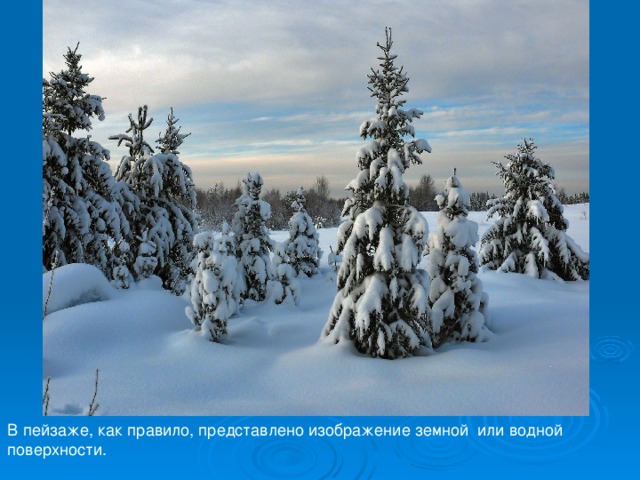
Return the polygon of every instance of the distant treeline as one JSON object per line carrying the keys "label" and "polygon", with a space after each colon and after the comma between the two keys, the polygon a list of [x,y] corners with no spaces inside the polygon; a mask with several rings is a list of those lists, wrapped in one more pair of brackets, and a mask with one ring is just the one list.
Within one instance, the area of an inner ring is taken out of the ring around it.
{"label": "distant treeline", "polygon": [[562,188],[557,189],[557,197],[563,205],[568,205],[586,203],[590,201],[588,192],[583,192],[571,195],[567,195]]}
{"label": "distant treeline", "polygon": [[[236,186],[229,188],[221,182],[205,190],[196,188],[197,204],[201,219],[201,230],[219,230],[224,222],[230,223],[237,208],[234,202],[243,194],[239,181]],[[329,197],[329,183],[325,176],[318,176],[312,186],[300,185],[305,188],[306,204],[306,210],[313,220],[317,228],[333,227],[338,225],[342,208],[344,204],[344,199],[334,199]],[[265,189],[261,198],[271,206],[271,216],[266,226],[273,230],[282,230],[288,228],[288,223],[294,212],[292,204],[296,197],[296,190],[287,191],[283,194],[278,188]]]}
{"label": "distant treeline", "polygon": [[[226,187],[222,181],[207,189],[196,188],[197,204],[201,219],[201,230],[219,230],[224,222],[230,223],[236,210],[235,202],[243,193],[239,182],[233,187]],[[325,176],[318,176],[312,186],[304,186],[307,203],[307,210],[317,228],[326,228],[338,226],[340,220],[345,198],[336,199],[329,196],[329,182]],[[291,205],[295,197],[295,190],[283,192],[277,188],[267,189],[261,198],[271,205],[271,217],[267,226],[273,230],[288,229],[288,222],[294,212]],[[420,211],[437,211],[438,207],[435,198],[439,192],[431,175],[423,175],[415,187],[410,187],[408,203]],[[487,211],[487,200],[496,198],[496,195],[488,192],[471,192],[470,197],[470,211]],[[589,203],[589,193],[585,192],[571,195],[567,195],[562,188],[557,188],[557,198],[565,205],[584,203]]]}
{"label": "distant treeline", "polygon": [[[491,194],[487,192],[474,192],[470,194],[470,211],[487,211],[487,201],[496,198],[496,194]],[[589,203],[589,192],[583,192],[571,195],[566,194],[563,189],[557,189],[557,197],[563,205],[567,205],[585,203]]]}

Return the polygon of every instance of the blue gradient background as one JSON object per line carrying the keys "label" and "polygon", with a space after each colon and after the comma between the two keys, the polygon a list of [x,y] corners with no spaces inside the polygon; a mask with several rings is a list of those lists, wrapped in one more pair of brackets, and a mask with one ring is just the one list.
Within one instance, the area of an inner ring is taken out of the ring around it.
{"label": "blue gradient background", "polygon": [[[47,478],[215,478],[426,478],[436,474],[452,478],[555,478],[605,475],[609,478],[631,478],[638,474],[638,383],[638,313],[629,300],[639,295],[629,273],[637,268],[637,239],[627,226],[637,223],[638,202],[631,193],[638,190],[637,118],[639,81],[631,46],[636,44],[635,14],[614,9],[611,3],[591,1],[591,263],[591,378],[590,415],[586,417],[104,417],[41,417],[41,377],[42,359],[40,262],[41,208],[41,3],[29,1],[5,6],[2,39],[4,63],[2,89],[5,176],[1,192],[5,227],[0,237],[3,267],[1,348],[2,389],[0,415],[0,477],[4,479]],[[340,423],[344,426],[409,426],[413,433],[418,426],[469,426],[469,437],[372,437],[343,439],[322,437],[213,438],[209,440],[197,438],[197,426],[303,426],[332,426]],[[195,435],[193,439],[171,438],[73,438],[8,436],[7,424],[39,426],[44,425],[86,426],[96,434],[99,426],[121,427],[126,434],[126,426],[188,426]],[[8,457],[7,445],[66,445],[101,445],[106,457]],[[508,436],[510,426],[549,426],[562,425],[563,437],[529,439]],[[477,428],[484,426],[504,427],[506,435],[492,438],[477,437]]]}

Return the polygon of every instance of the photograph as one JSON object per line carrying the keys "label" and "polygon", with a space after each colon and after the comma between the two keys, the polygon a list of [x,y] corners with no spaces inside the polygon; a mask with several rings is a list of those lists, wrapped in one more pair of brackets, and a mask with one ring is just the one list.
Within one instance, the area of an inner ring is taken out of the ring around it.
{"label": "photograph", "polygon": [[[81,399],[97,390],[98,415],[346,415],[350,416],[589,415],[589,147],[588,6],[583,3],[549,5],[556,13],[523,4],[506,7],[503,1],[440,5],[384,4],[362,11],[362,5],[255,3],[136,2],[119,9],[115,3],[87,2],[81,11],[66,2],[48,1],[43,11],[43,383],[46,415],[84,415],[92,408]],[[393,26],[380,11],[398,12]],[[100,22],[99,34],[86,28]],[[525,15],[525,24],[509,21]]]}
{"label": "photograph", "polygon": [[624,137],[633,137],[632,120],[612,130],[610,108],[634,110],[621,89],[606,82],[623,67],[606,46],[617,41],[600,20],[613,13],[584,0],[440,0],[354,2],[146,0],[108,2],[47,0],[11,13],[20,32],[34,37],[25,57],[24,103],[13,122],[24,121],[25,186],[9,184],[4,205],[23,199],[8,220],[17,235],[6,236],[15,293],[5,292],[9,324],[3,349],[13,365],[4,376],[11,395],[5,412],[6,452],[0,469],[15,479],[45,471],[52,478],[111,478],[127,464],[127,479],[163,474],[197,478],[380,478],[446,473],[456,479],[491,465],[493,478],[566,476],[568,471],[596,473],[594,452],[616,463],[617,478],[627,478],[628,436],[638,424],[620,379],[637,377],[637,336],[626,301],[633,297],[632,249],[611,241],[633,237],[614,230],[628,221],[628,192],[619,179],[633,177]]}

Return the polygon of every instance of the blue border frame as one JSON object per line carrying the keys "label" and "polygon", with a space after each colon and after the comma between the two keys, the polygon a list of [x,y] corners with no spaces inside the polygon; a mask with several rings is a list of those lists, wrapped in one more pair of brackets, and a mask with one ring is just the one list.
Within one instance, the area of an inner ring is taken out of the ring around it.
{"label": "blue border frame", "polygon": [[[591,1],[591,154],[591,307],[591,379],[590,416],[586,417],[138,417],[46,417],[41,417],[41,356],[42,348],[40,300],[40,243],[41,139],[40,135],[42,32],[42,6],[41,2],[15,2],[4,8],[5,26],[2,31],[4,51],[2,123],[7,134],[4,152],[5,184],[1,190],[5,229],[0,237],[3,269],[1,351],[2,387],[0,471],[1,478],[137,478],[163,477],[198,478],[401,478],[443,473],[450,477],[555,478],[605,474],[610,478],[628,478],[637,473],[638,407],[635,392],[638,376],[638,327],[630,301],[637,293],[630,272],[637,267],[635,238],[627,226],[636,222],[637,200],[632,196],[638,176],[635,144],[638,77],[631,45],[636,45],[635,15],[610,3]],[[295,427],[303,427],[304,436],[213,438],[207,439],[197,437],[198,426],[242,432],[245,427],[279,427],[295,432]],[[382,433],[410,429],[411,436],[313,437],[305,434],[311,426],[334,430],[337,425],[341,432],[378,427]],[[24,437],[23,426],[88,427],[92,437]],[[186,427],[195,437],[126,437],[127,427]],[[416,437],[415,430],[424,426],[447,428],[468,425],[469,436]],[[530,437],[508,435],[513,427],[520,432],[548,431],[558,425],[562,427],[562,435]],[[120,426],[123,437],[97,437],[100,426],[114,434]],[[503,436],[479,437],[478,429],[505,431]],[[54,453],[48,458],[25,454],[29,451]],[[634,244],[627,254],[623,243],[627,238]],[[18,446],[17,455],[9,456],[8,446]],[[66,456],[54,455],[69,446]],[[95,446],[105,455],[93,455]],[[12,435],[15,423],[19,435]]]}

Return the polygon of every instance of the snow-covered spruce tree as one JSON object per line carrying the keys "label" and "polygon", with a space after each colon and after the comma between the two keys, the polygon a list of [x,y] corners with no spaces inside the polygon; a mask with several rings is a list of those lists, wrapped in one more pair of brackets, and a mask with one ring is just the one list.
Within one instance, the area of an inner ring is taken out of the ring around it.
{"label": "snow-covered spruce tree", "polygon": [[214,342],[220,342],[227,332],[227,320],[238,311],[240,304],[239,291],[237,287],[237,260],[231,247],[232,243],[227,226],[219,237],[214,236],[213,232],[203,232],[195,235],[193,242],[197,253],[192,263],[193,275],[190,286],[190,295],[191,305],[186,308],[186,314],[196,328]]}
{"label": "snow-covered spruce tree", "polygon": [[235,202],[237,210],[232,221],[232,229],[236,242],[236,256],[239,262],[239,275],[243,280],[244,287],[240,295],[242,300],[248,299],[256,301],[264,301],[267,293],[267,282],[273,279],[274,274],[270,254],[273,247],[266,224],[271,214],[270,204],[259,198],[263,184],[263,180],[259,173],[249,173],[243,181],[245,192]]}
{"label": "snow-covered spruce tree", "polygon": [[[191,134],[181,134],[180,131],[181,127],[175,127],[179,121],[179,119],[175,117],[173,108],[171,108],[166,123],[168,124],[164,134],[159,134],[159,137],[156,141],[158,147],[162,153],[167,154],[171,153],[177,156],[180,153],[177,149],[183,144],[185,138]],[[191,173],[187,166],[182,166],[188,170],[188,175],[185,175],[185,180],[187,181],[191,180]]]}
{"label": "snow-covered spruce tree", "polygon": [[489,269],[507,272],[524,273],[537,278],[549,278],[567,280],[589,279],[589,257],[566,233],[568,222],[563,216],[563,207],[556,195],[553,184],[554,174],[553,168],[535,156],[536,146],[532,139],[524,140],[518,146],[517,153],[505,156],[509,163],[492,162],[499,168],[497,174],[503,181],[505,188],[505,196],[488,201],[489,208],[487,218],[498,217],[482,237],[479,254],[480,264]]}
{"label": "snow-covered spruce tree", "polygon": [[300,187],[297,191],[294,199],[291,204],[294,212],[289,221],[289,237],[285,244],[286,261],[291,265],[294,270],[296,275],[304,274],[309,277],[313,276],[317,273],[320,259],[322,253],[318,246],[319,236],[314,225],[313,221],[305,209],[306,200],[303,187]]}
{"label": "snow-covered spruce tree", "polygon": [[[183,293],[188,280],[193,247],[193,236],[197,233],[198,225],[195,209],[196,202],[195,189],[190,168],[179,161],[177,149],[186,135],[179,134],[179,130],[175,126],[177,120],[171,110],[167,122],[168,126],[165,133],[157,142],[161,151],[156,153],[144,139],[144,132],[151,124],[153,119],[147,117],[147,106],[139,108],[137,121],[129,114],[130,128],[123,134],[109,137],[120,145],[124,142],[129,151],[129,155],[123,157],[116,171],[116,179],[127,187],[121,186],[123,199],[128,203],[128,207],[123,209],[127,212],[133,232],[131,252],[138,252],[143,232],[147,231],[148,239],[156,245],[157,265],[154,274],[161,278],[165,289],[171,290],[178,294]],[[131,196],[136,197],[132,202]],[[130,261],[136,261],[130,257]]]}
{"label": "snow-covered spruce tree", "polygon": [[104,120],[103,98],[86,93],[86,89],[94,79],[83,72],[77,47],[73,50],[69,49],[64,57],[67,68],[58,73],[51,73],[50,80],[43,79],[43,266],[48,269],[52,268],[55,257],[59,266],[71,263],[87,263],[97,266],[110,278],[114,278],[113,270],[119,263],[119,250],[112,248],[113,243],[121,244],[123,238],[129,235],[129,225],[114,195],[114,179],[107,162],[110,153],[89,136],[77,138],[73,135],[80,130],[91,131],[93,118]]}
{"label": "snow-covered spruce tree", "polygon": [[277,304],[287,304],[298,305],[300,297],[300,287],[296,273],[286,252],[286,244],[273,242],[273,247],[274,253],[273,257],[274,279],[267,282],[267,298]]}
{"label": "snow-covered spruce tree", "polygon": [[444,193],[435,197],[440,210],[437,216],[439,227],[437,231],[430,234],[425,252],[427,256],[427,269],[430,279],[429,300],[433,347],[435,348],[448,341],[482,341],[487,339],[488,331],[485,322],[485,310],[489,299],[478,276],[478,261],[473,247],[478,240],[478,225],[467,218],[469,206],[469,194],[464,190],[454,170],[454,175],[446,181]]}
{"label": "snow-covered spruce tree", "polygon": [[333,250],[333,246],[330,246],[330,252],[329,252],[327,260],[328,260],[328,264],[333,271],[337,273],[342,263],[342,255]]}
{"label": "snow-covered spruce tree", "polygon": [[179,120],[175,115],[172,107],[166,121],[167,125],[165,132],[156,141],[161,153],[156,155],[164,155],[164,168],[163,185],[161,190],[166,207],[176,234],[176,241],[172,246],[169,256],[169,261],[160,271],[160,277],[165,278],[179,278],[172,290],[180,293],[186,288],[190,270],[190,264],[193,257],[193,251],[192,244],[194,235],[199,231],[199,220],[196,210],[197,203],[195,185],[190,167],[180,161],[178,148],[189,134],[180,134],[180,127],[175,128]]}
{"label": "snow-covered spruce tree", "polygon": [[422,163],[418,153],[432,151],[427,141],[422,139],[405,141],[405,136],[414,136],[413,120],[420,117],[423,112],[413,109],[405,110],[402,96],[407,90],[408,77],[394,65],[395,56],[391,52],[391,29],[386,29],[386,43],[381,46],[380,69],[368,74],[370,95],[377,99],[375,117],[363,123],[359,131],[362,138],[371,140],[358,151],[357,158],[360,173],[347,187],[353,194],[345,203],[343,215],[348,217],[338,228],[337,251],[344,256],[337,280],[338,291],[321,337],[334,342],[352,342],[360,353],[390,359],[412,355],[421,345],[430,346],[428,322],[428,278],[425,272],[417,268],[429,228],[422,215],[407,203],[409,189],[401,177],[411,163]]}

